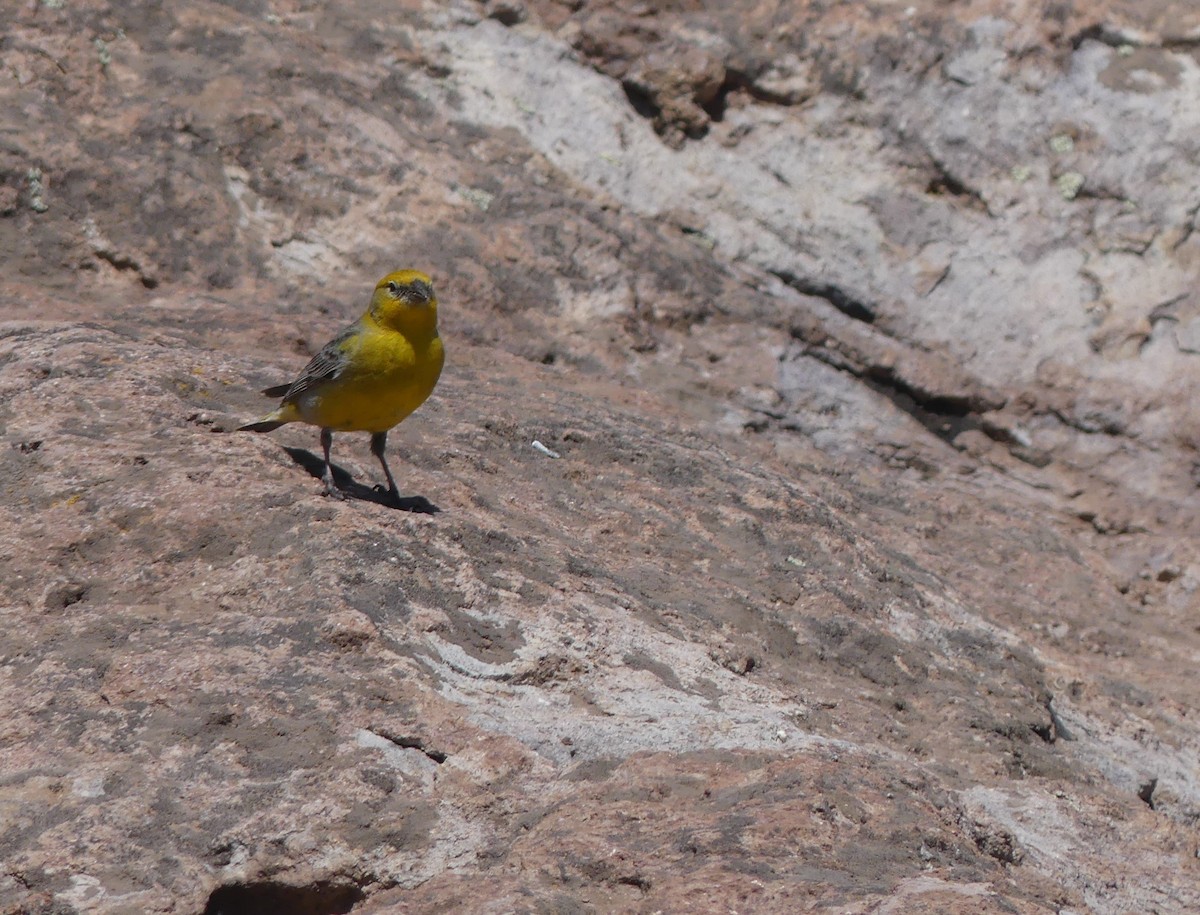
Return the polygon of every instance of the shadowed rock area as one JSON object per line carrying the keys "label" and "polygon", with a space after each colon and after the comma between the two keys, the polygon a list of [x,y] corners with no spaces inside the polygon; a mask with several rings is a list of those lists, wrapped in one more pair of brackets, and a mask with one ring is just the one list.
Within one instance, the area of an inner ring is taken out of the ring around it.
{"label": "shadowed rock area", "polygon": [[[67,2],[12,4],[0,42],[0,782],[0,911],[32,915],[461,912],[1187,913],[1200,910],[1200,680],[1200,292],[1200,13],[1184,2],[737,3],[529,2]],[[387,505],[365,435],[336,435],[333,456],[349,501],[324,498],[316,429],[292,425],[265,437],[231,431],[265,411],[259,389],[289,379],[329,336],[361,312],[375,279],[400,266],[434,275],[449,362],[435,396],[389,438],[405,510]]]}

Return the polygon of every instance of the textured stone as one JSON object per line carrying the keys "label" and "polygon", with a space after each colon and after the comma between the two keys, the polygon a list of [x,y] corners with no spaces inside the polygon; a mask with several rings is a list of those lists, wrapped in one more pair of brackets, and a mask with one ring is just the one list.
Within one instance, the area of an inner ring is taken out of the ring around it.
{"label": "textured stone", "polygon": [[[801,5],[784,17],[769,3],[125,3],[23,4],[6,24],[0,170],[0,612],[0,911],[75,913],[506,911],[1185,912],[1200,909],[1197,851],[1197,548],[1196,199],[1195,10],[1183,3],[994,4]],[[267,438],[230,433],[264,406],[256,390],[284,379],[361,306],[377,276],[399,265],[430,270],[438,286],[449,365],[435,397],[391,436],[394,468],[415,512],[386,507],[364,436],[339,435],[333,454],[354,499],[322,498],[315,430],[290,426]],[[1085,178],[1071,201],[1054,184],[1069,172]]]}

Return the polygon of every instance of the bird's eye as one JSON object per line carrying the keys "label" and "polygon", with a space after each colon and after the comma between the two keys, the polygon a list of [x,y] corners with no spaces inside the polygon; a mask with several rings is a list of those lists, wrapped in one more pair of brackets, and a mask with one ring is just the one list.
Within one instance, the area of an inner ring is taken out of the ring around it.
{"label": "bird's eye", "polygon": [[388,281],[387,286],[388,290],[395,296],[398,292],[399,288],[397,283],[393,281]]}

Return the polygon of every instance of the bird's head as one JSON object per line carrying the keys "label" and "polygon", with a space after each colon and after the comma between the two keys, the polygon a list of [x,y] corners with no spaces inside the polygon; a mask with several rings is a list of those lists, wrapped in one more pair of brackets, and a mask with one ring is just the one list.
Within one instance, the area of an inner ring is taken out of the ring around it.
{"label": "bird's head", "polygon": [[429,275],[413,270],[401,270],[387,275],[376,284],[369,309],[370,316],[381,325],[405,332],[425,326],[436,326],[437,299]]}

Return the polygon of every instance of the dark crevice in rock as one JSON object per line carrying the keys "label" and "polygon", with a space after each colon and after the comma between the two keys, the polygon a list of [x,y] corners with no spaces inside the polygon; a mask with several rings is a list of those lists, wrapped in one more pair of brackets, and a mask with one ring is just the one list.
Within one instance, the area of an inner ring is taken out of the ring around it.
{"label": "dark crevice in rock", "polygon": [[268,880],[225,884],[216,888],[210,896],[203,915],[262,915],[266,913],[287,913],[291,915],[344,915],[365,898],[361,887],[352,883],[321,881],[306,885],[292,886]]}
{"label": "dark crevice in rock", "polygon": [[1080,417],[1072,415],[1060,409],[1050,409],[1049,413],[1061,422],[1064,426],[1087,435],[1097,435],[1122,436],[1127,435],[1127,430],[1122,420],[1115,416],[1095,416],[1091,415]]}
{"label": "dark crevice in rock", "polygon": [[734,93],[741,93],[762,104],[784,107],[792,107],[800,104],[808,98],[797,98],[786,94],[773,92],[763,87],[753,75],[738,69],[727,68],[724,81],[713,99],[701,106],[714,123],[722,121],[728,106],[729,96]]}
{"label": "dark crevice in rock", "polygon": [[1078,50],[1085,41],[1095,41],[1116,48],[1132,43],[1127,35],[1120,30],[1104,23],[1095,23],[1077,32],[1069,38],[1069,44],[1072,50]]}
{"label": "dark crevice in rock", "polygon": [[727,70],[726,78],[712,99],[700,106],[712,121],[717,124],[723,120],[728,104],[728,95],[736,88],[730,74]]}
{"label": "dark crevice in rock", "polygon": [[858,376],[875,392],[885,397],[898,408],[911,416],[936,437],[953,446],[956,438],[966,431],[987,431],[978,416],[966,409],[958,398],[942,396],[920,401],[914,391],[901,381],[878,367],[870,375]]}
{"label": "dark crevice in rock", "polygon": [[1078,50],[1085,41],[1095,41],[1115,49],[1127,46],[1151,48],[1172,51],[1176,50],[1189,51],[1200,47],[1200,35],[1183,35],[1165,36],[1159,41],[1142,41],[1132,34],[1105,23],[1095,23],[1077,32],[1069,38],[1069,44],[1072,50]]}
{"label": "dark crevice in rock", "polygon": [[806,354],[838,370],[845,371],[862,380],[866,385],[922,424],[932,434],[950,444],[964,431],[977,430],[994,439],[993,424],[984,422],[979,416],[980,410],[992,408],[994,404],[980,402],[978,395],[968,392],[958,394],[934,393],[913,387],[890,366],[875,364],[856,366],[849,364],[834,353],[812,345],[805,345]]}
{"label": "dark crevice in rock", "polygon": [[622,80],[621,85],[631,106],[639,116],[652,121],[660,114],[660,109],[648,93],[643,90],[630,80]]}
{"label": "dark crevice in rock", "polygon": [[375,727],[371,727],[370,731],[401,748],[418,750],[431,760],[440,765],[448,759],[448,754],[427,747],[425,741],[418,737],[396,735],[386,729]]}
{"label": "dark crevice in rock", "polygon": [[775,92],[764,87],[752,74],[736,69],[723,69],[724,74],[719,86],[712,88],[693,87],[684,104],[694,105],[695,118],[680,119],[670,110],[681,100],[670,93],[660,94],[652,82],[649,86],[637,76],[627,76],[621,79],[621,85],[631,106],[639,116],[652,122],[657,133],[670,145],[676,148],[686,139],[700,139],[707,135],[709,124],[722,122],[730,104],[730,95],[738,94],[761,104],[784,107],[791,107],[804,103],[810,96]]}
{"label": "dark crevice in rock", "polygon": [[928,153],[929,163],[934,173],[926,185],[925,193],[936,196],[952,196],[958,198],[973,208],[987,212],[987,204],[981,192],[968,184],[949,167],[945,162],[935,155]]}
{"label": "dark crevice in rock", "polygon": [[1171,246],[1172,251],[1178,250],[1183,245],[1188,242],[1196,230],[1197,226],[1197,220],[1200,215],[1200,204],[1198,204],[1189,210],[1188,217],[1177,240]]}
{"label": "dark crevice in rock", "polygon": [[1103,186],[1092,186],[1086,183],[1080,187],[1076,195],[1076,199],[1087,199],[1112,201],[1122,203],[1129,199],[1129,195],[1113,189]]}
{"label": "dark crevice in rock", "polygon": [[[924,360],[940,361],[937,355],[910,350],[907,357],[897,353],[892,341],[880,347],[832,332],[823,323],[800,320],[792,323],[788,331],[801,345],[801,353],[835,369],[851,375],[910,415],[937,437],[957,448],[955,441],[964,431],[979,431],[992,440],[1012,446],[1016,457],[1041,466],[1049,462],[1043,455],[1032,453],[1028,442],[987,414],[1005,407],[1008,398],[962,373],[937,371],[927,372],[921,367]],[[772,271],[779,278],[798,291],[823,298],[844,314],[865,306],[835,287],[827,287],[803,277]],[[873,327],[872,333],[888,336],[882,328]],[[930,383],[930,374],[941,379]]]}
{"label": "dark crevice in rock", "polygon": [[867,324],[874,324],[877,309],[875,305],[853,295],[838,285],[821,281],[785,270],[769,270],[771,274],[801,294],[824,299],[845,315]]}
{"label": "dark crevice in rock", "polygon": [[1154,804],[1153,795],[1157,787],[1158,777],[1152,777],[1145,783],[1139,786],[1138,792],[1138,797],[1152,810],[1156,809]]}
{"label": "dark crevice in rock", "polygon": [[633,887],[639,890],[643,893],[648,893],[652,886],[651,881],[639,873],[618,877],[616,882],[621,885],[625,885]]}
{"label": "dark crevice in rock", "polygon": [[897,395],[909,398],[915,406],[941,420],[947,418],[965,419],[974,415],[973,397],[970,393],[954,394],[936,394],[914,388],[902,378],[896,375],[892,367],[881,365],[871,365],[862,377],[894,401]]}
{"label": "dark crevice in rock", "polygon": [[1055,731],[1053,721],[1031,724],[1030,729],[1035,735],[1045,743],[1049,744],[1053,744],[1056,739]]}
{"label": "dark crevice in rock", "polygon": [[108,263],[119,271],[133,271],[143,286],[148,289],[155,289],[158,285],[158,280],[148,274],[136,260],[129,256],[112,251],[105,248],[95,249],[95,256]]}
{"label": "dark crevice in rock", "polygon": [[992,215],[983,193],[959,173],[943,156],[932,149],[929,141],[919,132],[911,128],[901,119],[886,113],[881,127],[893,136],[896,149],[908,151],[907,156],[911,156],[908,163],[919,174],[927,174],[928,178],[922,190],[926,195],[953,198],[956,202],[973,210]]}

